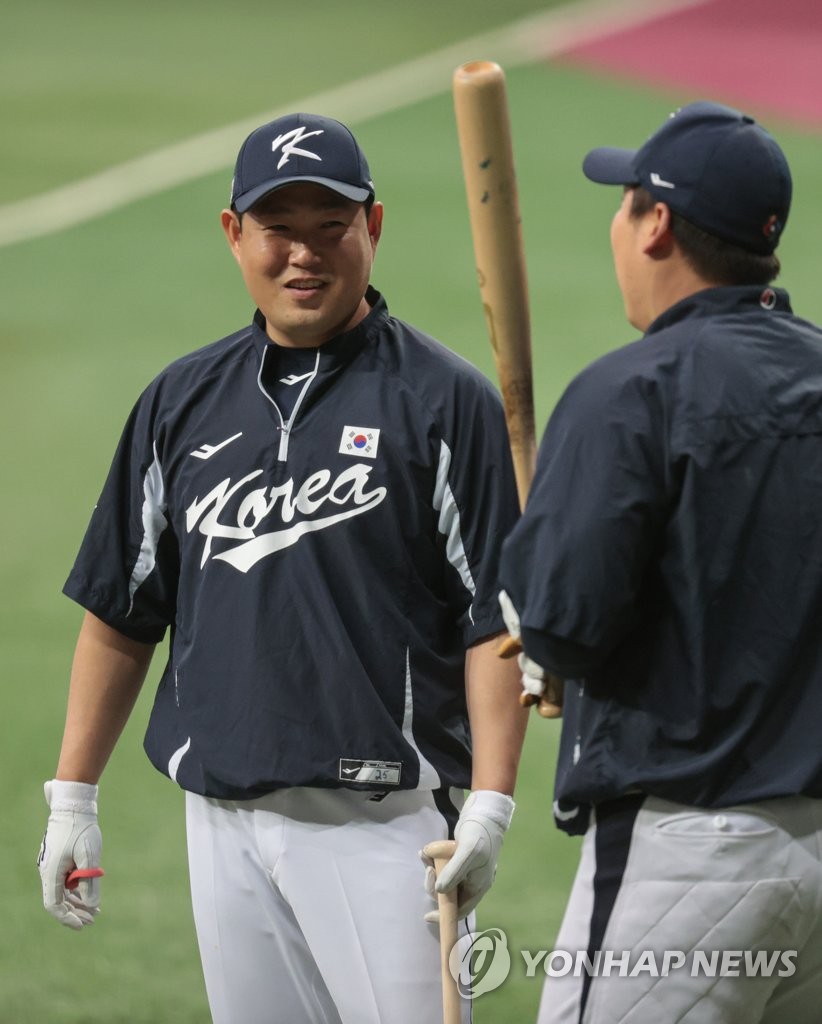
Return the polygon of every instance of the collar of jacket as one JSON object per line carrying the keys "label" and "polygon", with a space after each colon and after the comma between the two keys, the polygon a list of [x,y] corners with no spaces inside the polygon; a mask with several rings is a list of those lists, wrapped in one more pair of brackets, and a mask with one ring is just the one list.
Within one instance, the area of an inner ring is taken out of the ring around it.
{"label": "collar of jacket", "polygon": [[[387,305],[381,293],[369,285],[365,297],[371,308],[366,317],[352,329],[334,337],[321,346],[321,367],[326,370],[350,362],[369,340],[377,334],[389,315]],[[252,341],[257,351],[261,360],[272,343],[266,333],[264,315],[257,309],[254,314],[251,330]]]}
{"label": "collar of jacket", "polygon": [[761,314],[774,313],[792,313],[789,296],[786,290],[769,286],[727,286],[708,288],[697,292],[676,303],[654,320],[645,332],[646,336],[660,331],[686,318],[707,317],[739,313],[743,315],[757,312]]}

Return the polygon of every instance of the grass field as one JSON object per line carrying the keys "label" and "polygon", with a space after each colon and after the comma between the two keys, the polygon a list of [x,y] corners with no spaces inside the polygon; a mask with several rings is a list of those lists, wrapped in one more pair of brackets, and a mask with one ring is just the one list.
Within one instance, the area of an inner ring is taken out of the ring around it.
{"label": "grass field", "polygon": [[[0,248],[0,340],[3,356],[0,438],[3,476],[0,618],[3,699],[0,795],[7,832],[0,857],[7,890],[0,940],[0,1024],[206,1024],[208,1017],[192,926],[185,867],[181,793],[151,769],[140,748],[160,658],[101,785],[101,811],[107,874],[103,912],[94,928],[78,936],[58,927],[41,909],[34,861],[46,817],[41,782],[53,775],[62,726],[67,676],[80,611],[60,594],[127,411],[142,388],[167,362],[248,322],[250,305],[219,230],[218,214],[227,197],[234,148],[222,173],[210,174],[51,236]],[[106,5],[96,0],[12,0],[0,42],[0,195],[5,202],[37,194],[153,149],[334,87],[548,6],[531,0],[499,0],[314,2],[308,15],[300,6],[244,0]],[[694,96],[653,92],[549,63],[534,63],[511,69],[508,80],[531,291],[538,421],[543,422],[569,378],[594,356],[632,338],[612,276],[607,237],[616,194],[587,184],[579,171],[581,158],[592,145],[639,143],[672,108]],[[447,77],[439,94],[355,125],[387,209],[374,279],[394,313],[431,332],[494,376],[476,285]],[[496,886],[481,906],[480,925],[504,927],[511,949],[550,949],[576,862],[577,844],[553,830],[549,812],[557,725],[534,719],[527,738],[515,821],[506,843]],[[822,321],[817,252],[821,213],[822,147],[817,137],[769,119],[795,169],[795,205],[782,249],[785,283],[800,314]],[[515,1024],[533,1019],[540,988],[518,960],[503,988],[477,1001],[476,1024]]]}

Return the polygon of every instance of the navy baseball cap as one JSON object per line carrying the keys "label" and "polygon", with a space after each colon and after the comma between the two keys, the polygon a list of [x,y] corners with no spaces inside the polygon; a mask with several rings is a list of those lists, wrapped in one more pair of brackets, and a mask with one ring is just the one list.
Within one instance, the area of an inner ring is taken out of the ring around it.
{"label": "navy baseball cap", "polygon": [[287,184],[306,181],[320,184],[356,202],[364,202],[374,195],[374,188],[366,158],[350,130],[339,121],[313,114],[295,113],[281,117],[258,128],[247,137],[238,153],[231,191],[231,206],[239,212],[245,212],[268,193]]}
{"label": "navy baseball cap", "polygon": [[755,253],[770,254],[776,249],[789,214],[792,192],[791,173],[782,150],[769,133],[747,115],[721,104],[699,101],[678,109],[638,150],[599,148],[587,153],[582,168],[589,180],[604,184],[644,187],[656,200],[666,203],[674,212],[706,232]]}

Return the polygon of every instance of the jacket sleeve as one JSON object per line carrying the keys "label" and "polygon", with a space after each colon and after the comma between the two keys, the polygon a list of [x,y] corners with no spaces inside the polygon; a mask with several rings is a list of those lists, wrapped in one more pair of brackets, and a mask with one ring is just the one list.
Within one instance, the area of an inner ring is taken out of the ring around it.
{"label": "jacket sleeve", "polygon": [[450,602],[456,611],[466,647],[504,629],[498,598],[499,560],[503,541],[518,519],[519,509],[511,456],[500,396],[484,378],[481,383],[465,389],[455,408],[454,420],[441,441],[434,510],[439,514],[438,529],[444,545],[448,564],[446,583]]}
{"label": "jacket sleeve", "polygon": [[606,359],[584,371],[566,390],[548,424],[540,448],[535,477],[523,517],[504,546],[500,580],[520,615],[524,649],[535,661],[564,678],[577,678],[598,667],[636,624],[642,605],[645,578],[671,508],[669,473],[666,463],[664,403],[654,382],[615,373],[612,362]]}
{"label": "jacket sleeve", "polygon": [[158,643],[174,619],[179,561],[177,544],[169,522],[163,473],[161,444],[155,416],[155,389],[153,385],[142,395],[126,424],[100,497],[95,507],[78,555],[64,588],[63,592],[112,627],[130,638],[147,643]]}

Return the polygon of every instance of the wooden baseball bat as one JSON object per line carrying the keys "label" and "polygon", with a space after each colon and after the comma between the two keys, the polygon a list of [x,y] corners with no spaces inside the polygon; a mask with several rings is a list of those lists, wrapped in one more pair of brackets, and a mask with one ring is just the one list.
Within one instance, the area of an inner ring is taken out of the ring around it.
{"label": "wooden baseball bat", "polygon": [[[456,981],[449,968],[449,956],[457,940],[458,900],[456,888],[447,893],[437,893],[439,916],[439,928],[443,1015],[443,1024],[461,1024],[461,1014],[460,997]],[[441,840],[426,844],[423,851],[434,860],[434,866],[437,877],[453,855],[457,845],[454,840]]]}
{"label": "wooden baseball bat", "polygon": [[523,508],[534,473],[536,454],[530,329],[527,282],[518,195],[504,73],[499,65],[489,61],[474,61],[459,66],[453,74],[453,93],[457,126],[480,291],[503,400],[520,504]]}
{"label": "wooden baseball bat", "polygon": [[[457,67],[453,77],[453,92],[457,126],[480,291],[504,406],[520,505],[523,509],[534,474],[536,449],[530,322],[526,271],[514,158],[504,72],[498,64],[488,61],[473,61]],[[497,653],[502,657],[512,657],[521,650],[520,642],[510,637],[502,641]],[[527,706],[537,702],[537,698],[524,694],[520,702]]]}

